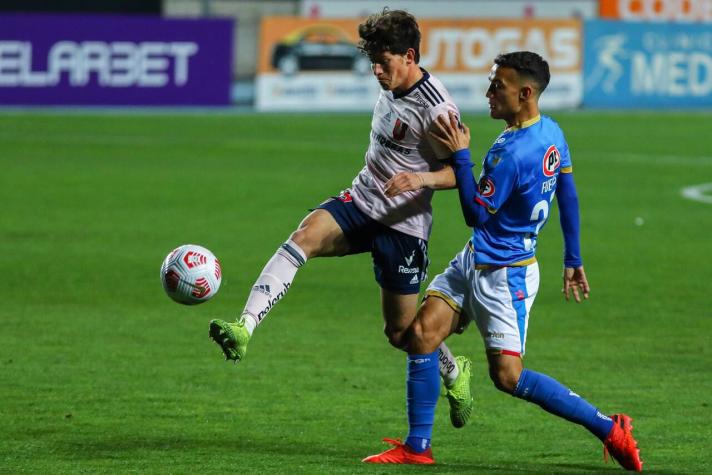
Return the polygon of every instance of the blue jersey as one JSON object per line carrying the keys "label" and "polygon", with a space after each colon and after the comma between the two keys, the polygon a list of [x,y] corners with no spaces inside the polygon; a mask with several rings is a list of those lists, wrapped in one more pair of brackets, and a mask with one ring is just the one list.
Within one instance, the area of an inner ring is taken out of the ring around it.
{"label": "blue jersey", "polygon": [[510,265],[524,265],[534,262],[538,233],[547,220],[551,203],[554,197],[559,173],[571,173],[571,161],[568,147],[562,131],[556,122],[547,116],[538,116],[519,127],[505,130],[496,140],[484,159],[478,186],[479,190],[476,201],[487,209],[491,216],[481,225],[474,227],[472,240],[476,264],[501,266]]}

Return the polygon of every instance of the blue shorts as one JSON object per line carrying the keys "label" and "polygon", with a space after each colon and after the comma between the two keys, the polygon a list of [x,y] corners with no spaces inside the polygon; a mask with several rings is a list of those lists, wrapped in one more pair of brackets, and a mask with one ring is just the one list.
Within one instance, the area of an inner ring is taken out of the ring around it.
{"label": "blue shorts", "polygon": [[421,283],[427,279],[428,256],[427,241],[395,230],[373,219],[358,209],[348,191],[343,191],[339,197],[333,197],[317,207],[328,211],[335,219],[341,228],[349,244],[349,254],[371,253],[373,261],[375,279],[383,289],[399,294],[415,294],[419,293]]}

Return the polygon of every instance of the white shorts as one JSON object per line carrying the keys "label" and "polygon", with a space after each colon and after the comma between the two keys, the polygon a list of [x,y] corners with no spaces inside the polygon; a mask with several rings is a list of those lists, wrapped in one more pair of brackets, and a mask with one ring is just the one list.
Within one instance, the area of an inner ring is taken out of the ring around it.
{"label": "white shorts", "polygon": [[495,350],[509,354],[524,355],[529,313],[539,287],[539,269],[536,261],[528,265],[505,267],[475,267],[472,249],[469,240],[464,249],[456,255],[444,272],[436,276],[426,290],[426,297],[435,296],[442,298],[456,311],[461,314],[461,326],[463,330],[471,321],[475,321],[488,351]]}

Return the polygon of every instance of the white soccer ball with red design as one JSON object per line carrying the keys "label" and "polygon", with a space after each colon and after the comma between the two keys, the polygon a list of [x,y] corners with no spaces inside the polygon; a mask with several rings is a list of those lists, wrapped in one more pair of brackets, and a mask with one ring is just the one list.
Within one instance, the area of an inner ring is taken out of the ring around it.
{"label": "white soccer ball with red design", "polygon": [[219,261],[211,251],[199,245],[187,244],[174,249],[165,259],[161,267],[161,280],[165,291],[169,297],[177,302],[188,305],[198,304],[208,301],[218,292],[221,282],[221,267]]}

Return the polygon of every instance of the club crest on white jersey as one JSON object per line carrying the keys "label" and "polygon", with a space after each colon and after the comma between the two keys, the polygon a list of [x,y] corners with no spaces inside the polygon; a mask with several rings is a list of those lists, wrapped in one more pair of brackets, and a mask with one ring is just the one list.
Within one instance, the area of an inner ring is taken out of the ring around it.
{"label": "club crest on white jersey", "polygon": [[428,240],[432,223],[432,214],[431,202],[433,191],[427,188],[415,191],[409,191],[395,197],[386,197],[384,191],[386,183],[399,172],[429,172],[438,170],[444,167],[438,158],[447,158],[451,154],[431,139],[428,133],[433,121],[440,115],[447,115],[451,110],[459,115],[459,111],[441,82],[423,69],[423,77],[408,90],[400,93],[381,91],[374,109],[370,143],[365,158],[365,166],[353,181],[351,192],[359,209],[374,219],[403,233]]}

